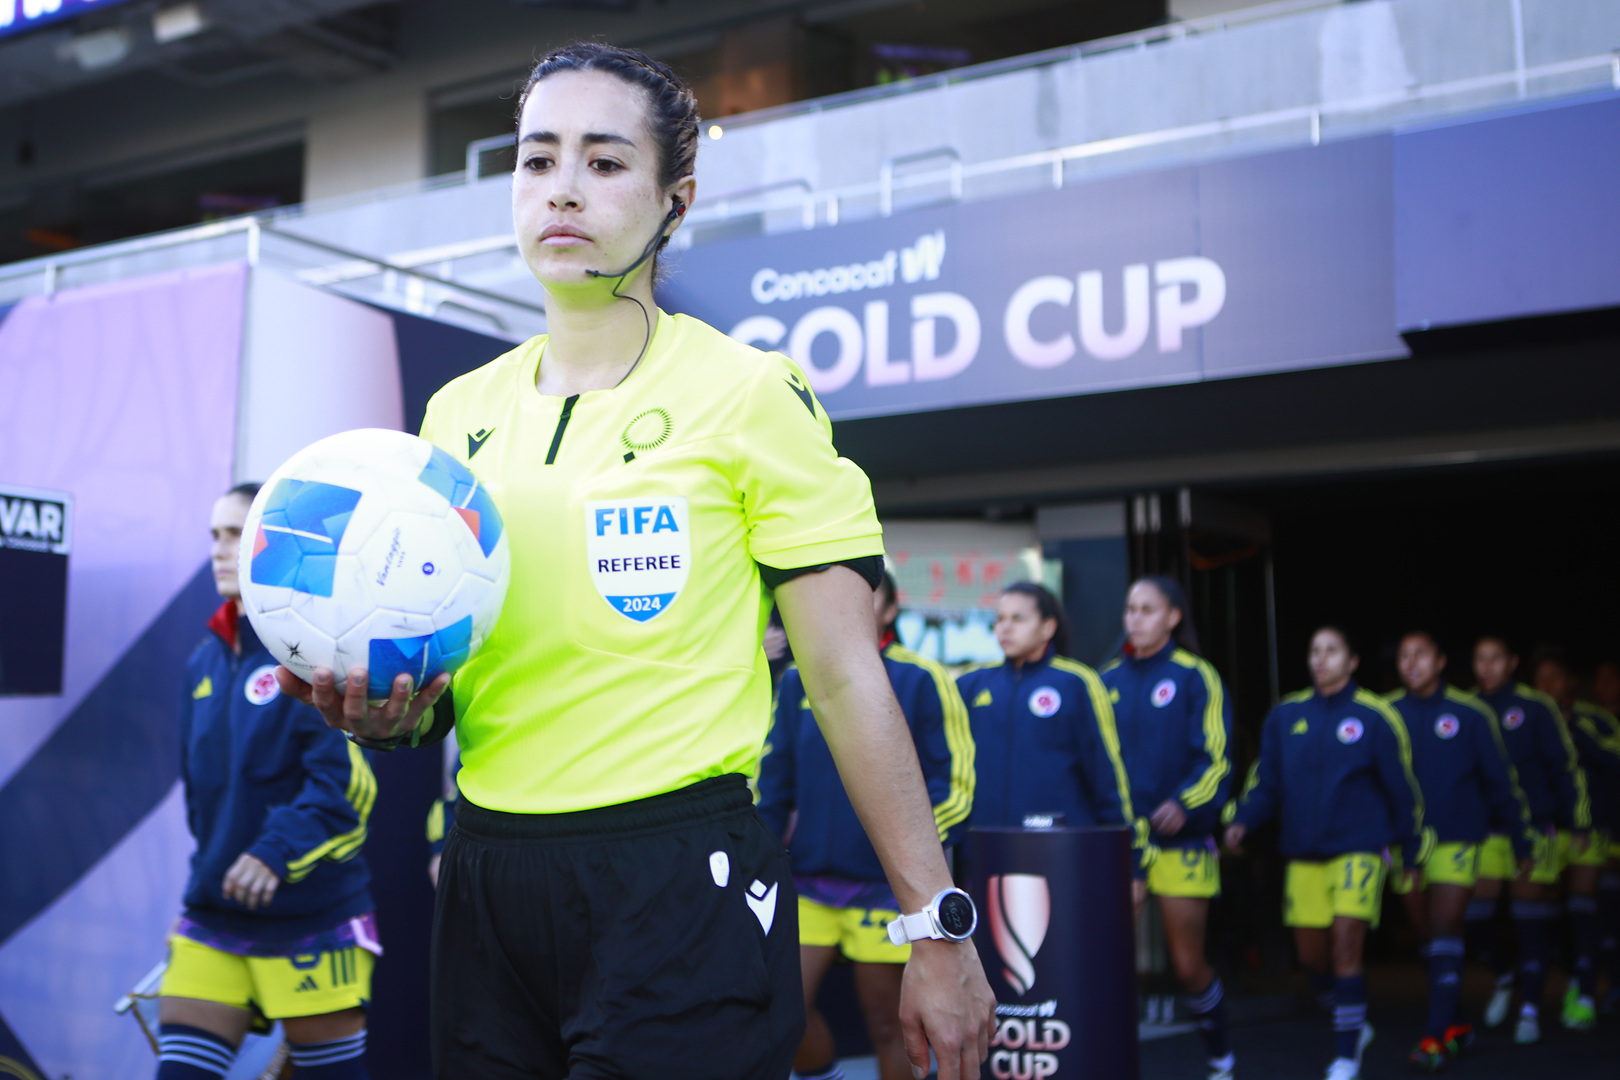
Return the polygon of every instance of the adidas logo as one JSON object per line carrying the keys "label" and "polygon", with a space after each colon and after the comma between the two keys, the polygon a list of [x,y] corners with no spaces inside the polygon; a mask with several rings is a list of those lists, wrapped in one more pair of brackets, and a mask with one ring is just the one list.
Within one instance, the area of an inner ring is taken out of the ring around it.
{"label": "adidas logo", "polygon": [[319,986],[311,975],[306,975],[302,981],[296,988],[296,992],[319,990]]}

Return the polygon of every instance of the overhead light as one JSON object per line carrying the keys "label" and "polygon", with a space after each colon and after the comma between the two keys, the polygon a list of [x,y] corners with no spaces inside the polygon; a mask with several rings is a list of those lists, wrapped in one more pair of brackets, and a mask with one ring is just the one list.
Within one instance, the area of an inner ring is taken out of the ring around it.
{"label": "overhead light", "polygon": [[208,24],[199,3],[182,3],[154,11],[152,18],[152,28],[155,41],[161,45],[189,37],[205,30]]}
{"label": "overhead light", "polygon": [[719,140],[723,135],[723,130],[721,125],[711,125],[708,129],[708,136],[713,140]]}
{"label": "overhead light", "polygon": [[64,59],[73,59],[83,70],[94,70],[115,65],[128,56],[132,46],[132,37],[127,29],[120,27],[111,27],[78,35],[66,42],[58,51]]}

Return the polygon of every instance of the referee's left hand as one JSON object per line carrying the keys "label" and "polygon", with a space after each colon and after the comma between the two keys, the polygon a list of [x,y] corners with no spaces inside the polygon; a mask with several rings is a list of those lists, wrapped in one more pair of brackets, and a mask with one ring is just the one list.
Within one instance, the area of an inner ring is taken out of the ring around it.
{"label": "referee's left hand", "polygon": [[395,678],[389,697],[379,705],[367,701],[368,671],[357,666],[348,671],[345,691],[341,694],[336,690],[334,674],[327,668],[316,668],[310,682],[304,682],[283,666],[277,666],[276,675],[283,692],[317,709],[330,727],[371,739],[389,739],[414,730],[426,712],[450,684],[450,674],[442,674],[413,696],[412,679],[403,673]]}
{"label": "referee's left hand", "polygon": [[904,1042],[914,1077],[920,1080],[929,1074],[930,1047],[938,1064],[938,1080],[977,1080],[995,1032],[995,1000],[982,969],[974,943],[926,939],[912,943],[912,951],[903,976],[900,1010]]}

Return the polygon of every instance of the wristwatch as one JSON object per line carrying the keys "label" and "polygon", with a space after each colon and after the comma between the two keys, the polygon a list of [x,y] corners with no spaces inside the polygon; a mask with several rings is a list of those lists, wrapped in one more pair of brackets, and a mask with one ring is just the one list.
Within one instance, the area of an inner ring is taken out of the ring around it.
{"label": "wristwatch", "polygon": [[890,942],[899,947],[923,939],[942,939],[957,942],[967,941],[977,927],[977,913],[974,903],[967,893],[957,888],[947,888],[938,893],[921,912],[897,917],[888,924],[887,931]]}

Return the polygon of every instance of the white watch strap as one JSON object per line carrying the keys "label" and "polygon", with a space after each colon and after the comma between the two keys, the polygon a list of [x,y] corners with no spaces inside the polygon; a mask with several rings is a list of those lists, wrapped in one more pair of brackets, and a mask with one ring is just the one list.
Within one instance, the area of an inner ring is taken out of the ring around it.
{"label": "white watch strap", "polygon": [[925,911],[913,914],[900,916],[888,924],[887,933],[892,944],[902,946],[912,942],[936,937],[929,912]]}

